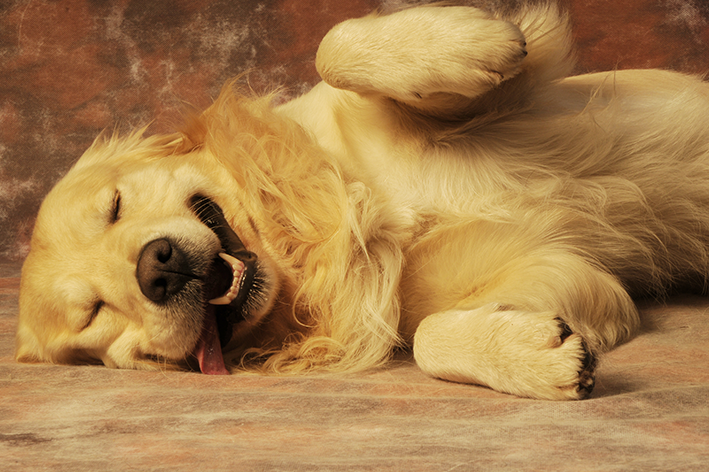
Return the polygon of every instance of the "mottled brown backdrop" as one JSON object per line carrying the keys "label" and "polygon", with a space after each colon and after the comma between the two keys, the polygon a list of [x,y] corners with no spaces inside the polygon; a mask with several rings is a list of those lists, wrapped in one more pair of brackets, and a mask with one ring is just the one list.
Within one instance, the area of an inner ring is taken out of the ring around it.
{"label": "mottled brown backdrop", "polygon": [[[150,124],[150,133],[168,131],[180,121],[181,109],[206,106],[226,79],[248,71],[249,81],[257,91],[283,85],[285,97],[308,90],[318,79],[313,61],[318,42],[330,27],[348,17],[359,16],[375,8],[393,8],[407,2],[394,0],[115,0],[0,0],[0,263],[17,263],[26,256],[34,218],[42,198],[102,129],[123,129]],[[660,67],[699,73],[709,71],[709,3],[705,0],[571,0],[562,2],[571,10],[579,52],[578,72],[613,69]],[[484,0],[476,3],[509,8],[515,0]]]}
{"label": "mottled brown backdrop", "polygon": [[[166,131],[179,122],[182,108],[206,106],[225,80],[246,71],[253,88],[260,90],[283,84],[285,97],[305,91],[317,80],[312,60],[318,43],[329,27],[344,18],[360,15],[376,7],[396,8],[396,0],[0,0],[0,470],[5,471],[263,471],[531,471],[706,471],[709,460],[709,306],[706,298],[686,297],[641,309],[647,326],[641,335],[606,355],[599,365],[596,390],[588,401],[555,403],[516,398],[484,388],[441,381],[426,376],[408,359],[384,369],[353,375],[297,377],[205,376],[196,373],[123,371],[98,367],[17,364],[13,357],[19,283],[18,265],[26,254],[34,216],[42,198],[102,129],[124,129],[152,123],[148,132]],[[632,67],[665,67],[701,74],[709,69],[709,8],[706,0],[571,0],[566,3],[575,21],[580,60],[577,72]],[[512,0],[483,0],[488,6],[512,6]]]}

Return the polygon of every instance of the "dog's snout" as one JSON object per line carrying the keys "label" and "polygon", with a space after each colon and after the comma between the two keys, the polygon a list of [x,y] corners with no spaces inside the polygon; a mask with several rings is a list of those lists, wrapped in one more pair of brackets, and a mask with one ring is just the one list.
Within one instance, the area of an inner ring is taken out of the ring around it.
{"label": "dog's snout", "polygon": [[152,241],[145,245],[138,259],[136,276],[142,293],[150,300],[157,303],[165,302],[182,289],[188,281],[194,278],[188,259],[185,253],[179,246],[167,239],[161,238]]}

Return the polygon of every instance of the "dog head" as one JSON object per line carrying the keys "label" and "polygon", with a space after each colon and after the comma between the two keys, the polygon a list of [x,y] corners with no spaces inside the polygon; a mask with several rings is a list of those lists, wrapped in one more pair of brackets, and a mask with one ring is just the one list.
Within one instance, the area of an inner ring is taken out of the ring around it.
{"label": "dog head", "polygon": [[398,338],[398,282],[403,260],[401,241],[407,237],[404,223],[363,184],[344,175],[336,160],[323,151],[305,129],[270,109],[271,96],[253,100],[234,93],[229,84],[212,106],[178,135],[99,139],[47,196],[41,207],[22,274],[16,356],[21,362],[96,363],[125,368],[192,367],[190,360],[196,358],[203,373],[227,373],[219,347],[227,349],[227,365],[247,354],[261,354],[260,370],[296,372],[318,367],[343,369],[371,367],[387,357]]}
{"label": "dog head", "polygon": [[141,138],[139,133],[127,138],[99,139],[45,198],[37,218],[30,252],[23,266],[16,356],[18,360],[69,363],[97,361],[113,367],[136,368],[149,367],[158,361],[166,363],[183,362],[195,356],[203,373],[226,373],[219,348],[253,328],[272,307],[278,291],[278,275],[259,241],[257,231],[238,199],[233,177],[203,150],[186,148],[183,136]]}

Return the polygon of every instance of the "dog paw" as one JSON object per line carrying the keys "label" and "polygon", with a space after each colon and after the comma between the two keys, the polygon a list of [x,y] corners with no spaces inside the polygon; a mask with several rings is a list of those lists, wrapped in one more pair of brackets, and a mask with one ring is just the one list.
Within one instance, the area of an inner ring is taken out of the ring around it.
{"label": "dog paw", "polygon": [[[489,20],[468,33],[469,39],[467,47],[461,46],[457,54],[457,64],[451,64],[449,75],[456,80],[450,84],[451,90],[440,90],[470,97],[476,96],[485,90],[517,75],[523,62],[527,55],[525,38],[519,29],[510,23],[497,20]],[[479,35],[484,35],[485,40],[479,40]]]}
{"label": "dog paw", "polygon": [[440,94],[446,94],[473,99],[518,74],[527,54],[525,38],[517,26],[507,22],[494,19],[478,19],[477,21],[451,25],[455,32],[453,41],[432,40],[426,51],[422,51],[415,62],[417,66],[411,68],[389,95],[400,101],[412,104],[430,99],[440,99]]}
{"label": "dog paw", "polygon": [[[515,324],[516,333],[505,340],[506,346],[502,362],[502,368],[509,372],[509,376],[500,380],[500,390],[526,397],[553,400],[578,400],[588,397],[594,388],[596,360],[584,338],[574,331],[560,318],[550,313],[531,313],[509,312],[508,322]],[[506,367],[508,363],[515,368]]]}
{"label": "dog paw", "polygon": [[514,24],[495,18],[483,11],[468,7],[429,7],[404,10],[387,16],[365,18],[343,22],[331,30],[320,45],[316,65],[324,81],[334,87],[364,94],[379,94],[416,106],[430,100],[441,101],[441,95],[453,95],[457,97],[475,98],[517,74],[527,53],[524,35]]}
{"label": "dog paw", "polygon": [[572,357],[576,359],[577,368],[575,378],[570,384],[558,386],[559,390],[563,393],[565,398],[580,399],[588,397],[592,392],[595,385],[595,370],[597,362],[596,358],[591,352],[586,341],[580,336],[574,333],[566,323],[557,317],[558,328],[560,332],[558,337],[559,341],[558,347],[562,346],[568,342],[573,345],[571,351]]}
{"label": "dog paw", "polygon": [[417,329],[414,340],[414,356],[421,369],[433,376],[456,382],[482,384],[499,391],[532,398],[554,400],[571,400],[586,398],[594,388],[596,360],[583,337],[570,329],[568,325],[552,312],[525,312],[506,305],[491,304],[472,310],[453,310],[432,315],[423,320]]}

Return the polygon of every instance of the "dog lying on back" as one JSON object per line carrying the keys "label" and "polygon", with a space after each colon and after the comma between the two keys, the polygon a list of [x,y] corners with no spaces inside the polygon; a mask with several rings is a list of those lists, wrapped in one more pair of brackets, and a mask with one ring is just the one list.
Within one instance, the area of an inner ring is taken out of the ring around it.
{"label": "dog lying on back", "polygon": [[580,399],[592,391],[597,356],[631,336],[640,322],[631,296],[656,295],[689,282],[704,284],[709,270],[709,86],[698,78],[660,70],[624,71],[567,77],[573,67],[568,20],[553,6],[529,7],[503,19],[470,7],[426,6],[347,21],[333,28],[320,44],[316,64],[323,81],[306,95],[272,109],[272,97],[244,98],[228,84],[214,104],[178,134],[153,136],[100,137],[48,195],[41,208],[22,275],[16,356],[21,362],[102,363],[110,367],[143,369],[196,368],[209,375],[245,369],[271,373],[360,370],[385,364],[396,347],[411,346],[418,366],[430,375],[534,398]]}

